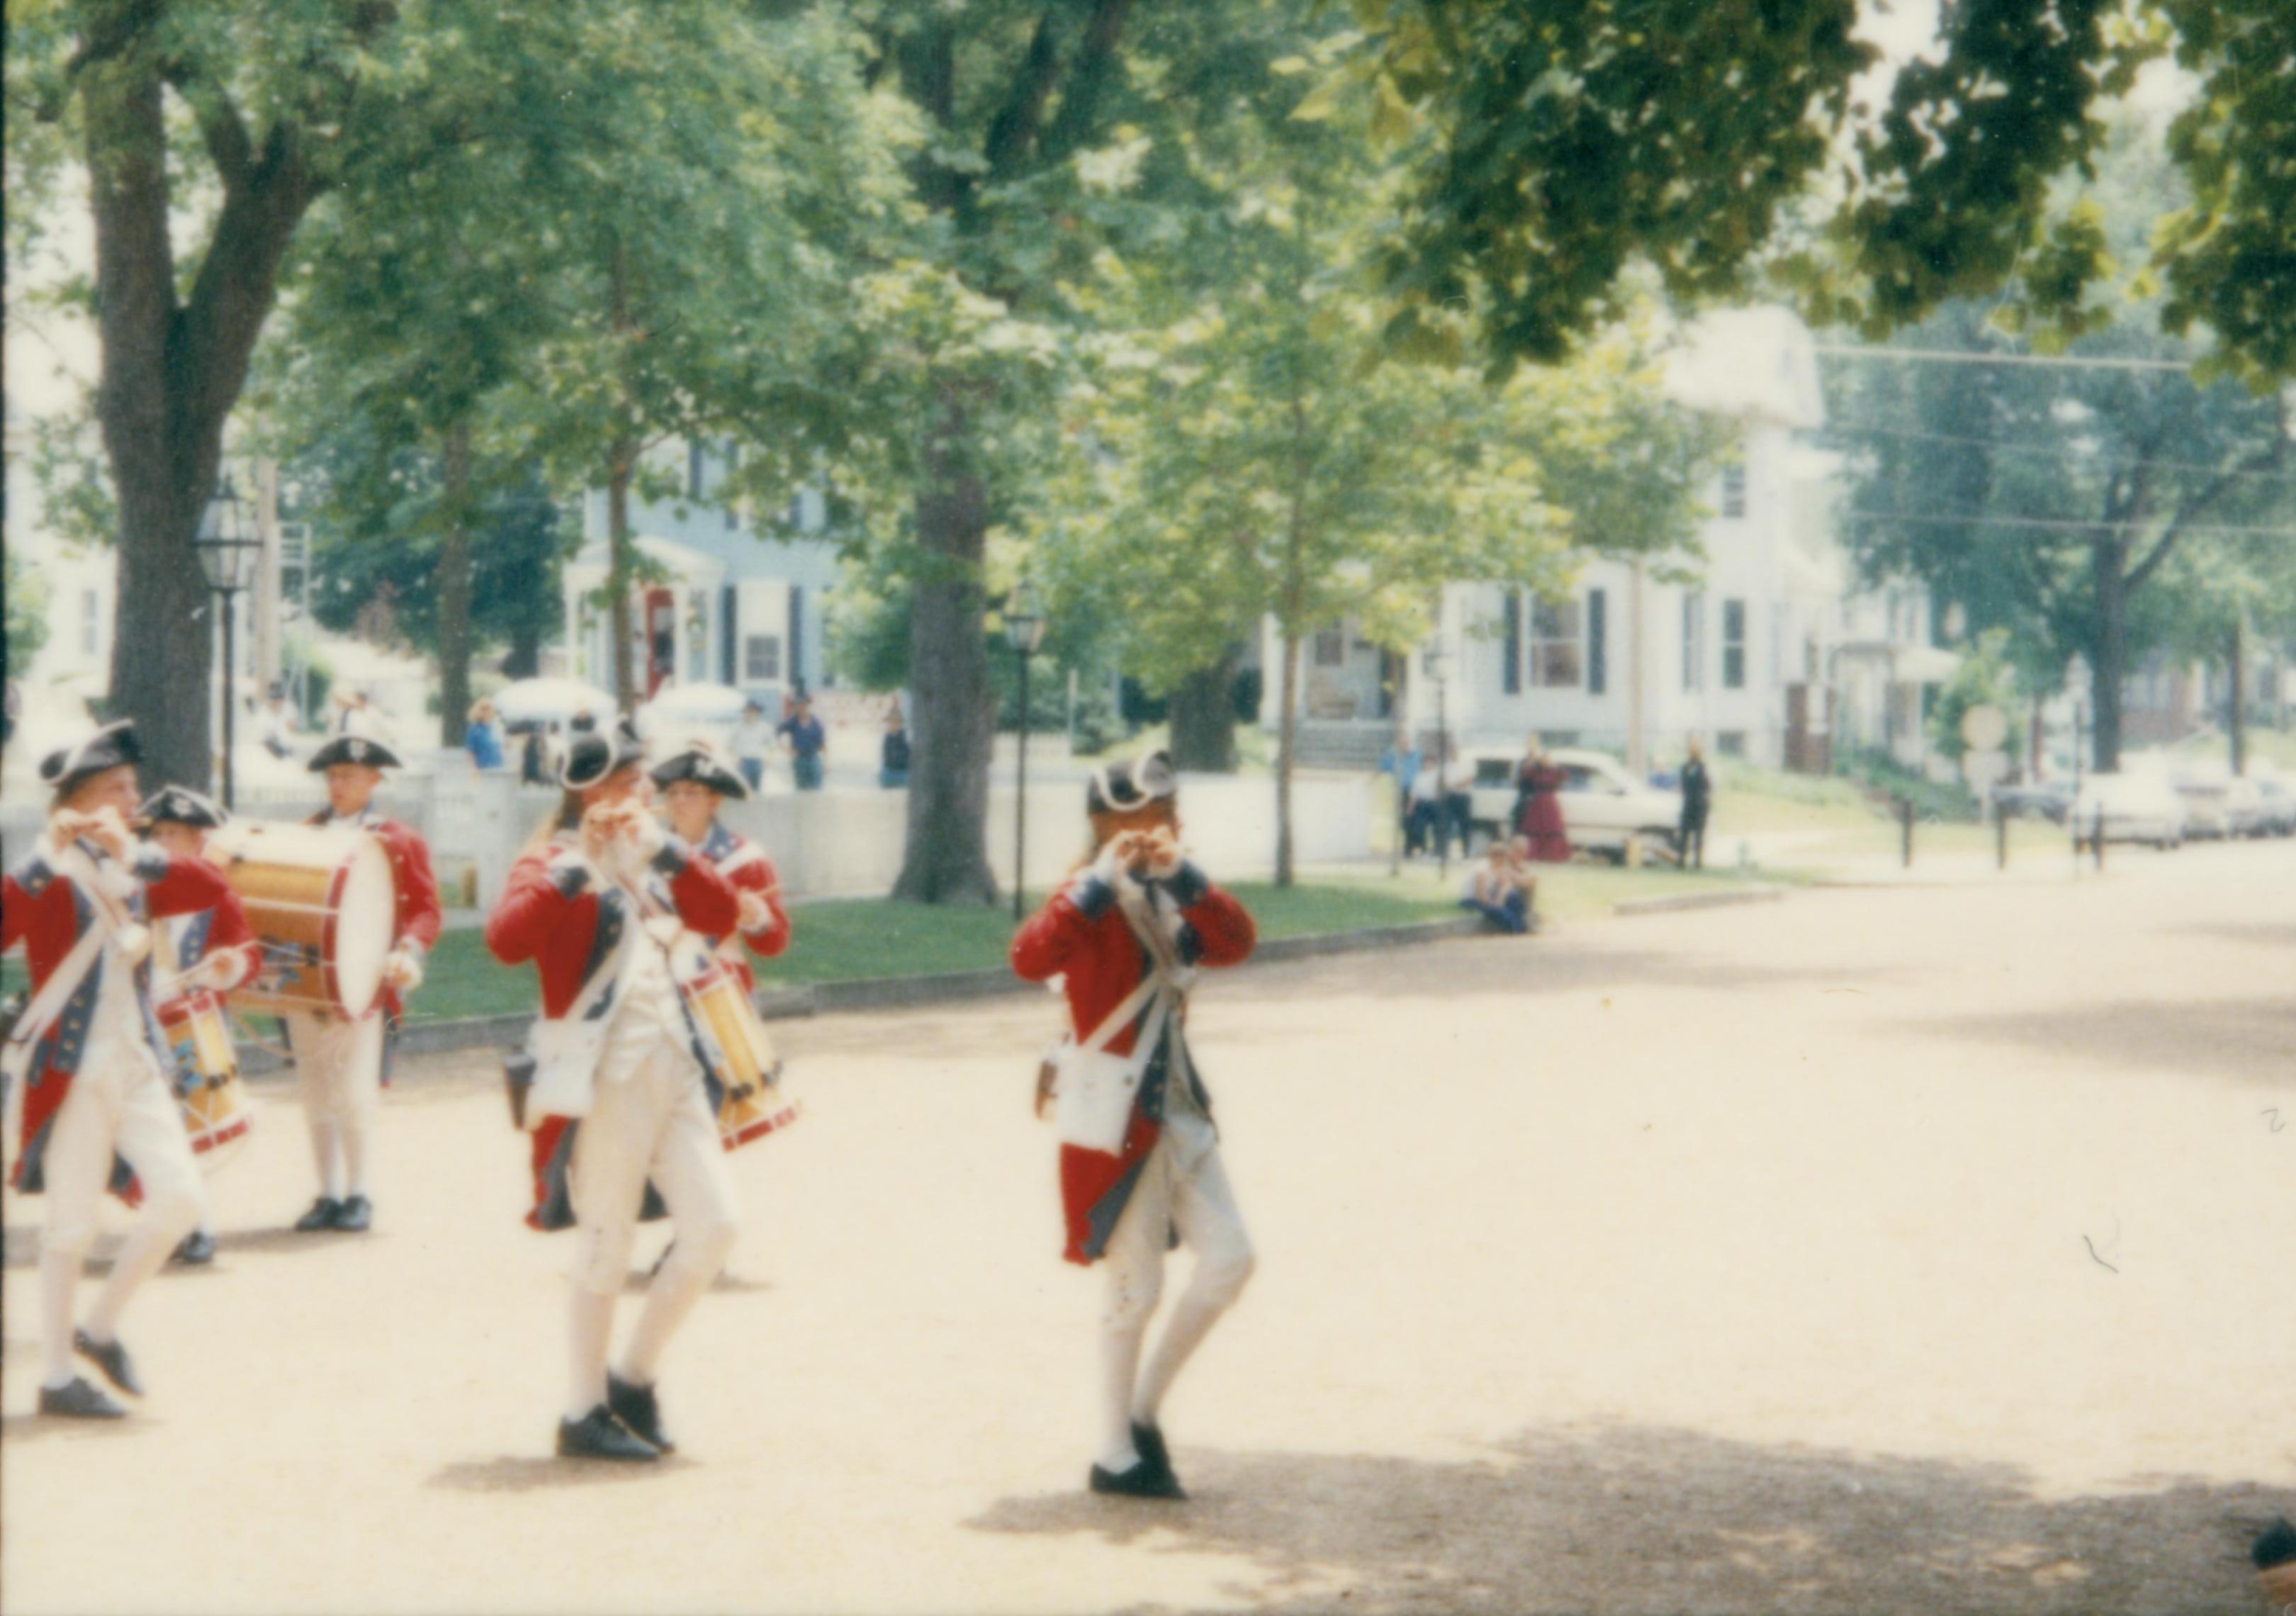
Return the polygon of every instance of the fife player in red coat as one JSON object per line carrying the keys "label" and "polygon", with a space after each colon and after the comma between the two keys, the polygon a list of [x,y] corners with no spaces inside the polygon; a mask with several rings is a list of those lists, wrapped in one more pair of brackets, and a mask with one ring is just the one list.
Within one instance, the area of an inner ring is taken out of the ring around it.
{"label": "fife player in red coat", "polygon": [[394,947],[387,960],[382,1000],[377,1010],[353,1021],[327,1014],[300,1013],[283,1018],[299,1078],[320,1185],[319,1195],[294,1226],[300,1232],[362,1232],[371,1226],[373,1207],[369,1195],[369,1141],[381,1087],[388,1080],[388,1049],[404,1000],[422,980],[424,959],[441,932],[441,909],[427,845],[412,828],[378,814],[371,806],[383,768],[400,767],[398,757],[378,739],[348,734],[337,736],[315,752],[308,767],[324,775],[330,807],[307,822],[314,825],[348,824],[373,833],[389,858],[395,892]]}
{"label": "fife player in red coat", "polygon": [[[1220,1158],[1209,1095],[1191,1059],[1184,1032],[1186,996],[1201,967],[1234,964],[1249,956],[1257,935],[1250,914],[1186,858],[1177,841],[1177,783],[1167,755],[1158,751],[1133,765],[1111,765],[1095,775],[1086,797],[1095,856],[1013,939],[1013,968],[1028,980],[1063,978],[1073,1031],[1054,1061],[1068,1261],[1107,1263],[1108,1287],[1102,1340],[1103,1392],[1100,1448],[1087,1477],[1092,1491],[1149,1497],[1183,1498],[1160,1430],[1160,1405],[1179,1371],[1248,1281],[1255,1259]],[[1144,1368],[1140,1359],[1147,1327],[1160,1296],[1164,1254],[1176,1239],[1196,1252],[1195,1268]]]}
{"label": "fife player in red coat", "polygon": [[[741,899],[724,875],[647,811],[643,745],[625,725],[611,734],[578,733],[561,773],[562,805],[546,833],[518,860],[487,926],[487,945],[504,964],[534,963],[540,979],[543,1014],[531,1037],[534,1077],[526,1096],[531,1118],[538,1228],[577,1227],[578,1244],[568,1307],[570,1394],[557,1432],[557,1452],[566,1456],[645,1461],[674,1450],[657,1401],[657,1369],[667,1345],[720,1270],[738,1235],[739,1204],[711,1104],[705,1042],[671,972],[670,949],[681,931],[723,937],[741,922]],[[645,1305],[618,1365],[608,1369],[614,1306],[625,1285],[636,1224],[658,1199],[675,1223],[675,1243],[650,1284]]]}
{"label": "fife player in red coat", "polygon": [[[21,1191],[49,1197],[38,1270],[43,1330],[40,1413],[78,1418],[120,1418],[123,1407],[72,1370],[74,1352],[92,1360],[115,1389],[139,1397],[143,1387],[117,1328],[126,1303],[205,1213],[205,1195],[175,1094],[172,1057],[154,1018],[151,989],[152,920],[237,906],[217,871],[133,839],[139,748],[132,725],[122,721],[45,757],[38,774],[53,794],[49,826],[0,889],[0,950],[24,945],[34,996],[8,1045],[8,1072],[27,1078],[15,1183]],[[144,1206],[83,1325],[75,1329],[75,1297],[82,1260],[97,1235],[101,1198],[108,1187]]]}

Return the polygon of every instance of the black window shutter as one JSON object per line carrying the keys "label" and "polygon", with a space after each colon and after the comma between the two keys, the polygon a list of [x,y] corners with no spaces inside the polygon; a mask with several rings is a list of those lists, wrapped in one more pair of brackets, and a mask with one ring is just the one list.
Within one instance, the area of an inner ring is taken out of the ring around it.
{"label": "black window shutter", "polygon": [[1504,636],[1505,650],[1502,677],[1503,693],[1520,694],[1521,673],[1521,597],[1519,590],[1510,587],[1505,591],[1504,607]]}
{"label": "black window shutter", "polygon": [[730,686],[737,685],[739,645],[738,592],[735,585],[727,584],[721,587],[721,683]]}
{"label": "black window shutter", "polygon": [[1606,636],[1605,592],[1597,588],[1589,591],[1587,604],[1587,688],[1590,694],[1603,694],[1606,689]]}

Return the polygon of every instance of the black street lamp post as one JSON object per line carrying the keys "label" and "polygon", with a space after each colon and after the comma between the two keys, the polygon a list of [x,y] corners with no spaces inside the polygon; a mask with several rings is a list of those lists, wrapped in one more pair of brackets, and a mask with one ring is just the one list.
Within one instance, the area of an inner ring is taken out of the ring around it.
{"label": "black street lamp post", "polygon": [[1046,623],[1025,583],[1017,589],[1003,617],[1006,639],[1018,658],[1020,723],[1015,801],[1015,855],[1013,896],[1013,915],[1016,923],[1023,918],[1025,875],[1026,758],[1029,722],[1029,662],[1040,647]]}
{"label": "black street lamp post", "polygon": [[234,806],[235,598],[252,584],[260,553],[260,539],[250,532],[246,509],[227,472],[205,510],[194,546],[209,586],[220,601],[222,616],[223,700],[223,759],[221,797],[226,808]]}

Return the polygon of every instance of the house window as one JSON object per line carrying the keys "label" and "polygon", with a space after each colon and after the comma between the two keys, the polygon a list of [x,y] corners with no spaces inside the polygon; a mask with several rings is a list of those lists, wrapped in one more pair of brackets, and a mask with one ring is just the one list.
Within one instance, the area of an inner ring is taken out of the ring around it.
{"label": "house window", "polygon": [[1501,681],[1502,693],[1509,695],[1520,694],[1521,687],[1522,626],[1521,597],[1520,592],[1510,589],[1505,592],[1503,609],[1504,648]]}
{"label": "house window", "polygon": [[1724,758],[1742,759],[1746,754],[1746,732],[1740,730],[1724,730],[1717,733],[1716,748],[1718,755]]}
{"label": "house window", "polygon": [[1742,461],[1725,465],[1721,474],[1720,504],[1722,517],[1732,519],[1743,519],[1747,513],[1747,472]]}
{"label": "house window", "polygon": [[1314,644],[1314,660],[1316,667],[1332,668],[1344,666],[1346,652],[1346,636],[1342,628],[1332,628],[1316,631]]}
{"label": "house window", "polygon": [[1746,642],[1746,603],[1742,599],[1726,599],[1722,603],[1722,685],[1725,689],[1742,690],[1746,686],[1747,648]]}
{"label": "house window", "polygon": [[1685,591],[1682,600],[1681,639],[1683,688],[1684,692],[1697,692],[1704,689],[1704,628],[1702,591]]}
{"label": "house window", "polygon": [[82,601],[83,604],[81,631],[82,654],[91,657],[99,655],[101,628],[101,598],[97,589],[90,588],[83,591]]}
{"label": "house window", "polygon": [[780,680],[782,674],[782,644],[780,636],[774,635],[750,635],[744,640],[744,679],[750,682]]}
{"label": "house window", "polygon": [[1578,688],[1583,682],[1583,621],[1581,605],[1575,600],[1554,602],[1535,597],[1529,612],[1529,683],[1536,688]]}

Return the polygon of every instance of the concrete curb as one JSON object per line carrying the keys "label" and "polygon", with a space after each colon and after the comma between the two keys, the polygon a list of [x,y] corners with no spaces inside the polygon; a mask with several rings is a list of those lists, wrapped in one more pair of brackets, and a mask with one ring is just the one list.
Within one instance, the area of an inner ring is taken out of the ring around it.
{"label": "concrete curb", "polygon": [[1786,896],[1786,887],[1760,883],[1739,888],[1681,893],[1643,898],[1620,900],[1612,905],[1613,914],[1630,916],[1780,900]]}
{"label": "concrete curb", "polygon": [[[769,1021],[871,1009],[918,1006],[1043,989],[1003,968],[770,987],[760,990],[757,1003],[761,1016]],[[1264,939],[1247,964],[1271,963],[1349,952],[1381,949],[1477,935],[1484,929],[1479,917],[1464,916],[1324,934]],[[530,1013],[405,1024],[397,1046],[397,1059],[474,1048],[512,1049],[523,1038],[535,1019]],[[242,1070],[252,1077],[284,1071],[287,1062],[252,1048],[242,1054]]]}

